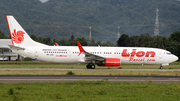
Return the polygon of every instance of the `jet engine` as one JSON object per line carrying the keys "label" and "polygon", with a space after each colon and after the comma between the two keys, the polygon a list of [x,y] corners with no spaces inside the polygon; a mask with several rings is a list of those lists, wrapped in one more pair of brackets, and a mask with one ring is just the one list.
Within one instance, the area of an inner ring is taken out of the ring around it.
{"label": "jet engine", "polygon": [[120,66],[121,64],[121,60],[118,58],[107,58],[109,59],[105,59],[102,63],[98,64],[98,66]]}

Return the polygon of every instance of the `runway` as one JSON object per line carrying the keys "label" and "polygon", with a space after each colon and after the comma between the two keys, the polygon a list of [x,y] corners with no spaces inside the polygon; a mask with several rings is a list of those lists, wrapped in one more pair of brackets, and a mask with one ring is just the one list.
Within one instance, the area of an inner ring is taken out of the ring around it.
{"label": "runway", "polygon": [[65,70],[69,71],[69,70],[73,71],[72,70],[78,71],[76,70],[83,71],[95,71],[99,70],[104,71],[180,71],[180,69],[85,69],[87,68],[83,69],[76,69],[72,68],[74,69],[68,68],[0,68],[0,70],[61,70],[59,71],[63,70],[61,71]]}
{"label": "runway", "polygon": [[119,82],[123,81],[132,82],[146,82],[153,81],[151,82],[161,83],[180,82],[180,76],[131,76],[133,75],[129,76],[113,75],[0,75],[0,82],[7,83],[11,83],[28,82],[66,82],[82,80],[89,81],[98,81],[102,80],[112,82]]}

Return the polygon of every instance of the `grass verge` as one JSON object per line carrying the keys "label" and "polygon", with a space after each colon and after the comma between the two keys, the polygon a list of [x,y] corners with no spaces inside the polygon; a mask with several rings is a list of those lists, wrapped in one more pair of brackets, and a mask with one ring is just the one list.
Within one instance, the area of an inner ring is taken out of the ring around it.
{"label": "grass verge", "polygon": [[[86,69],[86,64],[68,63],[56,63],[40,62],[27,62],[21,61],[23,62],[17,62],[1,61],[0,64],[0,68],[79,68]],[[123,64],[119,67],[102,67],[96,66],[97,69],[159,69],[160,65],[149,65],[133,64]],[[174,62],[167,66],[164,66],[164,69],[180,69],[180,62]]]}
{"label": "grass verge", "polygon": [[[57,63],[39,62],[0,62],[0,68],[7,68],[7,70],[0,70],[0,75],[174,75],[174,76],[178,75],[178,76],[180,75],[180,71],[139,71],[121,70],[117,70],[115,71],[110,69],[159,69],[159,65],[138,65],[126,64],[122,64],[121,67],[95,67],[98,69],[92,70],[73,70],[70,72],[66,70],[8,70],[8,68],[73,68],[86,69],[86,64],[73,64]],[[172,63],[168,66],[164,66],[164,69],[179,69],[180,67],[180,62],[176,62]],[[108,71],[104,71],[100,69],[108,69]]]}
{"label": "grass verge", "polygon": [[117,82],[95,81],[74,81],[76,82],[72,82],[50,83],[0,83],[1,88],[0,91],[0,101],[22,101],[20,100],[27,101],[52,101],[67,100],[80,101],[78,100],[86,101],[90,101],[94,100],[101,101],[101,100],[105,101],[116,100],[127,101],[131,100],[140,101],[165,101],[174,100],[178,101],[180,98],[180,91],[179,93],[180,87],[180,83],[160,83],[144,82],[146,83],[140,82],[136,82],[132,83],[126,82]]}
{"label": "grass verge", "polygon": [[180,71],[128,71],[124,70],[118,71],[113,70],[111,71],[107,70],[109,71],[95,70],[74,70],[70,71],[66,70],[0,70],[0,75],[163,75],[176,76],[180,76]]}

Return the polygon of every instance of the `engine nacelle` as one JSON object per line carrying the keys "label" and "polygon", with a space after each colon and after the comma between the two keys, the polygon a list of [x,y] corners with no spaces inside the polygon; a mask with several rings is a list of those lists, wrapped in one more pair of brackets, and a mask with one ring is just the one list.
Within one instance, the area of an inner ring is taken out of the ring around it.
{"label": "engine nacelle", "polygon": [[108,58],[107,60],[106,58],[102,64],[98,64],[98,66],[120,66],[121,64],[121,60],[118,58]]}

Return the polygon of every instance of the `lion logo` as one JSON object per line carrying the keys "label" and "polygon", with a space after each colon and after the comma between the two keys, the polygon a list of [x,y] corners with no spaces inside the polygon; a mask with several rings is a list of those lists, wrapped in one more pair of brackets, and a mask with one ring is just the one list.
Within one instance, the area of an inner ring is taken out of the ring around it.
{"label": "lion logo", "polygon": [[13,40],[16,44],[20,44],[24,39],[24,36],[25,32],[21,31],[17,31],[17,33],[15,28],[14,31],[12,34],[12,42]]}

